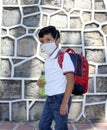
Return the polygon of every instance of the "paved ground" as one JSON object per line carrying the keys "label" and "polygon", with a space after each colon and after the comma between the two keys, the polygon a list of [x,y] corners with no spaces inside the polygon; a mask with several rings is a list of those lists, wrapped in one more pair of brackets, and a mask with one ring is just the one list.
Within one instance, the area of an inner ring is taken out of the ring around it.
{"label": "paved ground", "polygon": [[[91,121],[79,121],[77,122],[73,122],[68,124],[69,130],[107,130],[107,122],[99,122],[95,123]],[[0,130],[38,130],[37,127],[37,123],[33,122],[2,122],[4,121],[0,122]]]}

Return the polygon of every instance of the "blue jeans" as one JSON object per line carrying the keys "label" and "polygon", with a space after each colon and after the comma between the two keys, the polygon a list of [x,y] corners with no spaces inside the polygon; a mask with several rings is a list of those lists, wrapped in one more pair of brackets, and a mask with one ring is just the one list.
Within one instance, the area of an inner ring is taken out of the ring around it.
{"label": "blue jeans", "polygon": [[[59,113],[61,104],[64,96],[64,94],[61,94],[53,96],[48,96],[45,104],[43,112],[41,116],[41,118],[39,124],[39,130],[52,130],[51,125],[53,120],[55,120],[55,130],[68,130],[68,125],[67,127],[68,121],[67,123],[68,119],[68,114],[63,116]],[[70,97],[68,105],[68,110],[69,110],[71,103],[71,97]]]}

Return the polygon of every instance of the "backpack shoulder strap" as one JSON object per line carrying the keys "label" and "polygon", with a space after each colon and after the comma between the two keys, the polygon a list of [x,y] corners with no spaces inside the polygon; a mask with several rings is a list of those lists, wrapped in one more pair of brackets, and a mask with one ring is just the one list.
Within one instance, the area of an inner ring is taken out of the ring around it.
{"label": "backpack shoulder strap", "polygon": [[62,64],[64,57],[65,52],[60,50],[58,53],[58,63],[61,68],[62,68]]}
{"label": "backpack shoulder strap", "polygon": [[61,51],[61,49],[58,53],[58,62],[61,68],[62,68],[62,63],[64,58],[64,54],[67,53],[75,54],[75,51],[73,49],[69,48],[64,51]]}
{"label": "backpack shoulder strap", "polygon": [[65,52],[73,54],[75,54],[75,52],[72,48],[68,48],[68,50],[67,48]]}

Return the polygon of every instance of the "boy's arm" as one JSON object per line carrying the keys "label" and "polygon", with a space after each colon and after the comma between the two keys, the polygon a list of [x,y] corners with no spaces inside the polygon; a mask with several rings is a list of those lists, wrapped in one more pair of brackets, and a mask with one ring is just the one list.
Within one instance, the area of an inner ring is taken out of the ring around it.
{"label": "boy's arm", "polygon": [[60,107],[60,113],[61,115],[65,115],[68,114],[68,105],[69,99],[73,90],[74,84],[74,73],[69,72],[71,73],[67,73],[65,74],[67,81],[67,83],[65,92],[64,97],[62,103]]}

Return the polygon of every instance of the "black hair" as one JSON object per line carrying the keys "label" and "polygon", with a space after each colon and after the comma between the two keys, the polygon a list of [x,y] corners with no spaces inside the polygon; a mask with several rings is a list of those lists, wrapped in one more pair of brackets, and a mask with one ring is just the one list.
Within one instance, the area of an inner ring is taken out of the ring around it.
{"label": "black hair", "polygon": [[59,37],[60,39],[60,34],[58,30],[53,26],[47,26],[45,27],[44,27],[40,30],[38,34],[39,38],[43,38],[45,36],[43,35],[50,34],[51,34],[53,38],[57,40]]}

